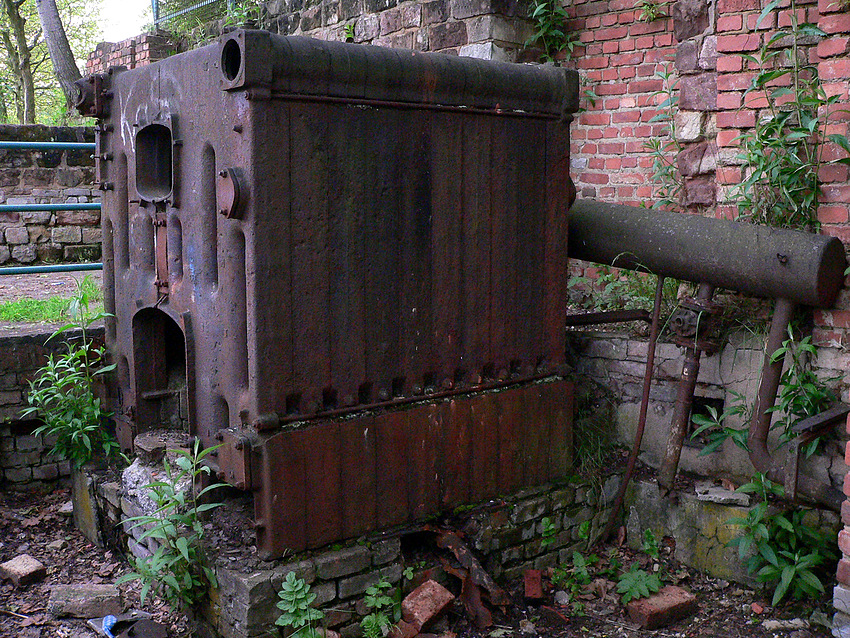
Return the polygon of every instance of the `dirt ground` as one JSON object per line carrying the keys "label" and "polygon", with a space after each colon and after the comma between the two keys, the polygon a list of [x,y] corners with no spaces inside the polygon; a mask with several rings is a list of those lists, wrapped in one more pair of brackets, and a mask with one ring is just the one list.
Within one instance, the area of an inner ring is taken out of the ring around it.
{"label": "dirt ground", "polygon": [[[669,543],[662,543],[659,560],[614,545],[593,550],[602,558],[596,568],[602,568],[613,558],[626,567],[637,561],[647,571],[657,570],[668,581],[695,593],[699,606],[698,614],[664,629],[652,631],[640,630],[626,615],[612,582],[599,578],[577,600],[584,608],[580,615],[570,614],[575,610],[559,606],[556,601],[556,590],[550,588],[542,602],[530,606],[524,599],[521,581],[505,584],[513,604],[504,611],[494,610],[494,625],[483,630],[472,627],[459,605],[441,623],[440,628],[461,638],[571,638],[586,637],[651,638],[771,638],[776,637],[801,638],[828,637],[828,629],[811,622],[813,608],[788,605],[771,608],[767,597],[740,585],[708,577],[681,565],[669,557]],[[54,618],[46,610],[51,586],[67,583],[112,583],[128,569],[122,557],[93,546],[74,528],[70,518],[59,513],[59,508],[71,498],[68,489],[60,489],[46,495],[28,493],[0,492],[0,563],[22,553],[29,553],[47,566],[47,578],[42,582],[18,590],[9,582],[0,583],[0,638],[63,638],[96,636],[83,620]],[[183,620],[171,612],[161,601],[156,600],[145,608],[154,618],[171,626],[169,636],[180,638],[192,636]],[[139,609],[138,583],[122,585],[125,604]],[[832,616],[829,601],[826,596],[821,606],[823,617]],[[427,564],[440,565],[440,556],[434,555],[424,557]]]}

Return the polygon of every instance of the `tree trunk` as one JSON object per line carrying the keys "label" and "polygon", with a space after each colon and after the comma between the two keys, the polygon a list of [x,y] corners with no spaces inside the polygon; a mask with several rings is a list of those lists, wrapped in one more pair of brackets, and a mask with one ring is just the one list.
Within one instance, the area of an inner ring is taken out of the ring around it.
{"label": "tree trunk", "polygon": [[31,61],[31,47],[28,42],[25,27],[26,19],[21,15],[20,7],[24,0],[2,0],[3,8],[12,29],[11,37],[4,33],[4,44],[13,49],[8,51],[12,61],[13,71],[19,84],[22,102],[18,111],[20,123],[25,124],[35,123],[35,92]]}
{"label": "tree trunk", "polygon": [[0,82],[0,123],[9,123],[9,118],[7,102],[8,97],[8,93],[5,86]]}
{"label": "tree trunk", "polygon": [[59,82],[69,107],[73,105],[76,93],[74,84],[81,76],[69,44],[64,27],[61,20],[55,0],[36,0],[37,8],[43,31],[55,74]]}

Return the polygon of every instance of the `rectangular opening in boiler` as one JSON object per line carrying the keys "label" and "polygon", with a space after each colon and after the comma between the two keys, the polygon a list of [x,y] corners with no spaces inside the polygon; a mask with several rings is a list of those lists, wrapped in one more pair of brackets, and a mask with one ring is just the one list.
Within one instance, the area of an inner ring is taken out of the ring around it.
{"label": "rectangular opening in boiler", "polygon": [[171,193],[172,189],[173,171],[172,136],[169,128],[160,124],[152,124],[143,128],[138,132],[136,140],[136,185],[139,195],[143,198],[150,201],[158,201],[166,199]]}

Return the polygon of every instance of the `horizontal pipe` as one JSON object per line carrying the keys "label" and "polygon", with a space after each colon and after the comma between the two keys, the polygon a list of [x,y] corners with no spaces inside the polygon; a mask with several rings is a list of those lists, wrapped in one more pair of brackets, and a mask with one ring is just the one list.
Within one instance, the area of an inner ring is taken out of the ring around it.
{"label": "horizontal pipe", "polygon": [[40,274],[62,272],[89,271],[103,270],[103,263],[96,263],[60,264],[51,264],[32,266],[26,266],[8,267],[0,268],[0,276],[7,275]]}
{"label": "horizontal pipe", "polygon": [[10,141],[0,141],[0,150],[43,150],[47,151],[54,150],[86,150],[95,151],[95,143],[81,142],[32,142]]}
{"label": "horizontal pipe", "polygon": [[845,254],[843,245],[837,238],[720,219],[603,203],[586,199],[576,201],[569,212],[568,253],[570,257],[695,282],[705,283],[762,298],[785,298],[800,304],[819,307],[831,307],[844,280]]}
{"label": "horizontal pipe", "polygon": [[636,321],[643,321],[647,322],[651,321],[650,313],[644,309],[631,309],[627,310],[605,311],[573,315],[567,315],[566,320],[566,326],[579,326],[603,324]]}
{"label": "horizontal pipe", "polygon": [[75,203],[53,204],[6,204],[0,205],[0,213],[5,212],[24,212],[47,211],[68,211],[91,210],[101,210],[101,202],[73,202]]}

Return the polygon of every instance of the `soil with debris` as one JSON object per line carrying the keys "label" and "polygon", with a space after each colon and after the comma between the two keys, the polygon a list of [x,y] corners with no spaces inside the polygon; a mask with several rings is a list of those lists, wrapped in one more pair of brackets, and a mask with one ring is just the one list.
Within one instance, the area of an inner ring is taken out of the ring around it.
{"label": "soil with debris", "polygon": [[[504,609],[493,609],[493,625],[485,630],[473,626],[459,601],[435,629],[455,634],[459,638],[567,638],[591,636],[633,638],[665,637],[698,638],[772,638],[777,635],[792,638],[828,637],[831,632],[816,622],[832,614],[828,598],[824,597],[820,612],[813,613],[811,604],[805,607],[788,604],[772,609],[766,596],[736,584],[708,577],[671,559],[672,542],[661,542],[658,560],[616,545],[594,549],[599,558],[591,572],[601,574],[614,563],[627,567],[634,563],[697,595],[699,613],[664,629],[652,631],[641,630],[626,614],[613,581],[599,575],[565,607],[558,604],[564,597],[544,574],[544,599],[531,605],[525,600],[522,580],[505,584],[512,603]],[[47,566],[47,577],[41,582],[17,589],[8,580],[0,584],[0,636],[23,638],[83,637],[96,635],[81,619],[55,618],[46,611],[51,586],[72,583],[112,583],[129,569],[123,557],[93,546],[74,528],[71,518],[59,512],[71,495],[66,488],[47,494],[0,492],[0,563],[26,552]],[[144,607],[158,621],[170,625],[169,636],[183,638],[191,635],[185,621],[156,598]],[[445,573],[447,553],[437,550],[414,558]],[[121,585],[126,606],[140,609],[138,582]],[[444,582],[456,594],[460,594],[460,581],[449,575]],[[238,538],[230,537],[229,549],[235,553]]]}
{"label": "soil with debris", "polygon": [[[10,581],[0,581],[0,637],[31,638],[82,638],[98,635],[87,626],[85,619],[56,618],[47,611],[51,587],[62,584],[111,584],[130,569],[124,558],[93,545],[74,527],[72,517],[61,510],[71,499],[70,489],[62,488],[45,495],[28,492],[0,491],[0,564],[22,554],[28,554],[46,566],[47,574],[43,581],[16,589]],[[169,636],[180,638],[189,636],[185,620],[176,616],[162,601],[155,600],[144,608],[155,620],[171,625]],[[123,601],[128,608],[140,609],[139,593],[140,587],[138,582],[122,585]]]}

